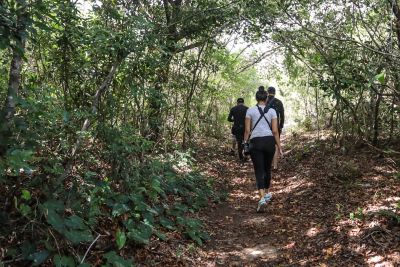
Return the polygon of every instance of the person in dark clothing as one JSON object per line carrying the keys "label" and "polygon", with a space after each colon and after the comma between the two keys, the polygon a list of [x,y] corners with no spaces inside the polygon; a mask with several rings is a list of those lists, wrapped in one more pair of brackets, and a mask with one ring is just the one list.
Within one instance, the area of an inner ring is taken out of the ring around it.
{"label": "person in dark clothing", "polygon": [[267,93],[268,91],[268,96],[267,103],[271,103],[269,102],[273,100],[273,101],[270,105],[270,107],[276,110],[278,121],[278,127],[279,133],[280,135],[284,126],[284,122],[285,118],[284,113],[284,108],[283,103],[279,99],[275,97],[276,91],[276,89],[272,86],[268,88]]}
{"label": "person in dark clothing", "polygon": [[[274,109],[276,109],[275,110],[277,114],[278,125],[279,137],[281,136],[282,130],[284,126],[284,118],[285,120],[284,113],[284,108],[283,104],[279,99],[275,97],[276,91],[275,87],[269,87],[267,91],[268,92],[268,96],[267,103],[269,103],[270,107]],[[273,168],[277,170],[278,156],[279,158],[278,153],[275,153],[273,161]]]}
{"label": "person in dark clothing", "polygon": [[232,134],[236,137],[239,159],[243,162],[245,158],[244,157],[242,152],[243,150],[243,139],[245,128],[245,118],[248,107],[244,105],[244,99],[242,98],[238,98],[237,100],[237,104],[235,107],[231,108],[230,112],[228,116],[228,120],[229,122],[233,122],[232,130]]}

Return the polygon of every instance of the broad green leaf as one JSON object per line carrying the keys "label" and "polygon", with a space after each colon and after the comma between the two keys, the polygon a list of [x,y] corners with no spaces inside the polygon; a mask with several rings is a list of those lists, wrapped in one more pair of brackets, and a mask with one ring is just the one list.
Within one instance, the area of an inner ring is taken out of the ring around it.
{"label": "broad green leaf", "polygon": [[56,200],[52,199],[52,200],[47,201],[41,206],[44,208],[50,210],[63,211],[64,209],[64,205],[62,201],[58,200]]}
{"label": "broad green leaf", "polygon": [[69,240],[74,244],[78,244],[81,242],[89,242],[93,240],[93,237],[90,231],[88,230],[83,231],[75,230],[69,230],[64,233],[65,237]]}
{"label": "broad green leaf", "polygon": [[57,214],[55,210],[48,210],[47,221],[50,225],[52,225],[54,229],[61,233],[64,233],[65,229],[64,221],[58,213]]}
{"label": "broad green leaf", "polygon": [[141,244],[148,244],[151,236],[153,232],[151,227],[150,226],[143,223],[141,223],[137,229],[134,229],[129,232],[128,233],[128,238],[129,238]]}
{"label": "broad green leaf", "polygon": [[44,243],[45,249],[49,251],[50,252],[55,252],[57,250],[54,246],[52,242],[54,242],[53,240],[49,241],[51,240],[45,240]]}
{"label": "broad green leaf", "polygon": [[197,241],[195,242],[199,245],[202,245],[202,241],[200,237],[197,235],[195,231],[188,231],[187,234],[192,240]]}
{"label": "broad green leaf", "polygon": [[173,221],[165,217],[160,217],[160,224],[164,227],[170,230],[174,230],[176,229],[175,224]]}
{"label": "broad green leaf", "polygon": [[20,203],[19,210],[24,217],[25,217],[29,214],[31,213],[31,209],[30,206],[26,205],[22,203],[21,205]]}
{"label": "broad green leaf", "polygon": [[75,267],[76,265],[74,259],[71,257],[56,255],[53,260],[56,267]]}
{"label": "broad green leaf", "polygon": [[155,234],[160,240],[165,241],[167,240],[167,236],[161,232],[159,231],[155,231]]}
{"label": "broad green leaf", "polygon": [[35,247],[33,244],[27,241],[26,241],[22,244],[21,249],[22,255],[22,259],[28,259],[29,256],[34,253],[36,248]]}
{"label": "broad green leaf", "polygon": [[83,219],[78,216],[74,215],[73,215],[65,219],[65,225],[72,229],[77,230],[83,230],[87,229],[87,227],[84,222]]}
{"label": "broad green leaf", "polygon": [[68,122],[70,117],[69,113],[67,112],[69,111],[64,111],[63,114],[63,120],[64,122]]}
{"label": "broad green leaf", "polygon": [[24,188],[21,192],[21,198],[28,201],[31,199],[31,195],[29,191],[25,189]]}
{"label": "broad green leaf", "polygon": [[143,218],[143,222],[144,220],[147,224],[152,225],[153,225],[155,220],[154,217],[153,213],[148,212],[144,212],[144,214],[142,214]]}
{"label": "broad green leaf", "polygon": [[174,206],[174,208],[180,211],[185,212],[188,210],[188,206],[184,204],[180,203],[176,203]]}
{"label": "broad green leaf", "polygon": [[126,236],[125,232],[121,231],[118,229],[116,233],[116,240],[117,246],[119,250],[123,248],[126,242]]}
{"label": "broad green leaf", "polygon": [[384,84],[385,80],[385,73],[383,72],[379,74],[378,73],[375,77],[375,80],[379,81],[381,84]]}
{"label": "broad green leaf", "polygon": [[190,228],[198,228],[198,230],[201,226],[201,221],[197,219],[189,218],[187,218],[185,224]]}
{"label": "broad green leaf", "polygon": [[42,263],[46,261],[46,260],[50,254],[47,250],[42,250],[44,251],[37,252],[32,254],[28,256],[28,260],[31,260],[33,262],[32,265],[33,266],[38,266],[42,264]]}
{"label": "broad green leaf", "polygon": [[107,261],[107,263],[111,264],[114,267],[132,267],[133,265],[133,263],[129,260],[125,260],[114,251],[110,251],[103,256]]}
{"label": "broad green leaf", "polygon": [[113,206],[112,215],[114,217],[116,217],[126,213],[126,212],[130,210],[129,208],[126,204],[122,204],[118,203]]}
{"label": "broad green leaf", "polygon": [[159,179],[155,178],[154,177],[151,183],[151,186],[153,190],[154,190],[158,193],[160,193],[164,192],[162,188],[161,189],[161,185]]}

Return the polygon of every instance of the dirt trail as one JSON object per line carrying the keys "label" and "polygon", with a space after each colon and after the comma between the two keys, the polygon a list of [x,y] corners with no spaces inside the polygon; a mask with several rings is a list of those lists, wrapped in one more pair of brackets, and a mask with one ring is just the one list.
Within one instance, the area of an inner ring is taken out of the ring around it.
{"label": "dirt trail", "polygon": [[[366,152],[355,155],[344,156],[334,149],[308,140],[298,140],[294,145],[286,144],[286,151],[290,152],[280,163],[278,170],[273,172],[271,191],[274,197],[263,213],[256,213],[257,196],[251,162],[241,166],[235,162],[234,156],[225,156],[221,160],[221,154],[216,154],[213,162],[209,164],[209,173],[227,185],[227,200],[206,211],[202,217],[211,235],[211,239],[202,249],[196,262],[202,266],[400,266],[395,262],[400,262],[400,236],[399,225],[391,225],[381,217],[373,215],[374,207],[392,207],[399,199],[399,181],[393,177],[393,169],[384,158],[376,159]],[[351,167],[345,168],[347,162],[354,162],[354,171]],[[364,166],[369,166],[368,171],[363,170]]]}

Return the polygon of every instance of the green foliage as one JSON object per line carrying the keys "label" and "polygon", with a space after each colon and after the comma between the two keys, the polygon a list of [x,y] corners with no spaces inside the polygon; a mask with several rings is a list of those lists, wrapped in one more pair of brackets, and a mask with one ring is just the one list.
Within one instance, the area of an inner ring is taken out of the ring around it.
{"label": "green foliage", "polygon": [[27,201],[29,201],[31,199],[31,195],[29,191],[25,189],[24,189],[20,192],[22,193],[21,198]]}
{"label": "green foliage", "polygon": [[47,250],[43,250],[43,251],[36,252],[32,254],[30,254],[27,258],[27,259],[32,261],[32,266],[39,266],[46,261],[50,254]]}
{"label": "green foliage", "polygon": [[343,206],[339,203],[337,203],[336,206],[336,215],[335,219],[338,220],[340,220],[342,217],[342,212]]}
{"label": "green foliage", "polygon": [[306,131],[312,131],[316,128],[313,121],[310,117],[306,117],[302,119],[298,119],[294,121],[298,124],[298,126],[299,128]]}
{"label": "green foliage", "polygon": [[379,82],[379,83],[383,85],[384,83],[385,85],[385,75],[386,77],[385,73],[379,73],[381,74],[377,74],[374,78],[375,80]]}
{"label": "green foliage", "polygon": [[73,244],[78,244],[82,242],[89,242],[93,240],[93,237],[90,230],[84,222],[82,218],[76,215],[72,215],[65,218],[62,214],[64,211],[64,205],[59,201],[50,200],[42,204],[42,209],[45,215],[47,213],[47,222],[56,230],[61,234],[65,236]]}
{"label": "green foliage", "polygon": [[350,220],[355,221],[360,220],[358,221],[362,221],[363,220],[365,216],[364,214],[364,210],[362,208],[358,207],[356,212],[351,212],[349,215]]}
{"label": "green foliage", "polygon": [[21,191],[21,196],[19,200],[17,197],[14,197],[14,204],[15,208],[19,211],[21,215],[25,217],[29,217],[29,215],[32,211],[31,207],[28,205],[31,198],[30,192],[24,189],[24,190]]}
{"label": "green foliage", "polygon": [[34,155],[33,151],[29,150],[24,150],[16,149],[9,152],[5,160],[5,164],[10,170],[13,176],[18,176],[21,171],[26,172],[32,172],[32,168],[29,163],[30,162],[34,160]]}
{"label": "green foliage", "polygon": [[74,259],[71,257],[62,256],[58,255],[55,255],[53,259],[54,265],[57,267],[76,267]]}
{"label": "green foliage", "polygon": [[[25,184],[27,189],[22,189],[19,197],[15,197],[15,207],[23,217],[33,217],[44,224],[45,233],[52,232],[58,241],[54,244],[53,237],[49,241],[46,235],[38,233],[37,241],[29,245],[28,256],[24,258],[35,263],[52,259],[55,266],[76,266],[71,254],[67,251],[60,255],[54,255],[56,246],[65,243],[70,247],[79,247],[84,244],[89,245],[94,239],[94,229],[99,229],[104,222],[112,219],[116,222],[121,221],[121,225],[115,233],[115,251],[122,250],[129,245],[147,245],[152,238],[167,240],[167,231],[181,231],[186,237],[201,245],[208,236],[202,229],[202,224],[199,220],[192,218],[192,214],[217,198],[212,189],[212,183],[194,169],[194,160],[189,153],[177,152],[156,158],[142,156],[148,148],[146,141],[135,135],[128,128],[123,132],[114,134],[119,138],[111,139],[104,139],[103,144],[107,148],[102,156],[108,161],[111,154],[126,162],[115,167],[110,166],[110,170],[115,169],[109,178],[98,175],[103,171],[99,168],[78,169],[81,176],[86,178],[84,183],[74,182],[68,191],[51,194],[43,189],[47,196],[39,198],[31,189],[36,183]],[[104,255],[104,266],[131,266],[130,262],[117,255],[114,250]],[[99,162],[94,157],[96,149],[84,151],[88,158],[93,157],[93,163]],[[37,250],[44,245],[48,249],[45,251]],[[91,162],[87,158],[82,162]]]}
{"label": "green foliage", "polygon": [[106,260],[106,264],[103,266],[108,267],[129,267],[134,266],[130,260],[126,260],[121,257],[118,255],[117,255],[115,251],[110,251],[103,256]]}

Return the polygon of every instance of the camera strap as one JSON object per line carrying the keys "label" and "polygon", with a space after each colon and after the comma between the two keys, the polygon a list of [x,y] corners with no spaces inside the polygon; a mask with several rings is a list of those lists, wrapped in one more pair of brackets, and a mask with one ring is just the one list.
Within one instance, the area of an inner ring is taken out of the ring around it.
{"label": "camera strap", "polygon": [[258,124],[262,118],[264,116],[260,116],[253,128],[251,130],[249,135],[248,140],[250,140],[252,134],[254,129],[255,129]]}
{"label": "camera strap", "polygon": [[[263,117],[266,121],[270,129],[272,130],[271,126],[266,117],[265,116],[265,112],[262,111],[261,107],[260,107],[257,105],[256,105],[260,113],[260,117],[259,118],[252,129],[251,129],[248,139],[249,141],[254,130],[258,124]],[[270,107],[270,105],[272,102],[272,101],[266,106],[266,110],[268,111]]]}
{"label": "camera strap", "polygon": [[267,112],[265,112],[265,110],[263,111],[257,104],[258,109],[260,113],[260,118],[263,117],[264,117],[264,118],[268,125],[271,131],[272,131],[272,128],[268,120],[265,116],[265,115],[268,111],[269,109],[268,105],[266,108],[268,107]]}

